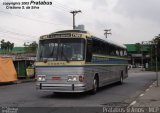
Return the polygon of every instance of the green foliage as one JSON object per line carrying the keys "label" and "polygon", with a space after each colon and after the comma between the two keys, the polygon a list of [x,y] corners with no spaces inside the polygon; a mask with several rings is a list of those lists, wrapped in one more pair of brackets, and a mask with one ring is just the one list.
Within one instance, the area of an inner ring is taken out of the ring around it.
{"label": "green foliage", "polygon": [[6,42],[3,38],[0,43],[0,46],[3,52],[6,53],[11,52],[12,51],[14,47],[14,43],[12,43],[9,41]]}
{"label": "green foliage", "polygon": [[[160,48],[159,50],[160,46],[160,33],[157,37],[156,35],[155,37],[152,41],[152,43],[150,49],[151,51],[152,49],[152,56],[155,60],[156,52],[157,54],[158,59],[160,56]],[[157,53],[156,51],[157,49]]]}
{"label": "green foliage", "polygon": [[24,44],[26,51],[27,52],[32,53],[36,53],[38,45],[34,40],[33,42],[29,44],[25,43]]}
{"label": "green foliage", "polygon": [[149,50],[150,51],[150,55],[151,59],[150,64],[151,68],[154,68],[156,63],[156,59],[155,61],[157,55],[158,66],[160,66],[160,33],[157,37],[156,35],[154,39],[152,39]]}
{"label": "green foliage", "polygon": [[135,46],[137,52],[140,53],[141,53],[141,44],[140,43],[136,43]]}

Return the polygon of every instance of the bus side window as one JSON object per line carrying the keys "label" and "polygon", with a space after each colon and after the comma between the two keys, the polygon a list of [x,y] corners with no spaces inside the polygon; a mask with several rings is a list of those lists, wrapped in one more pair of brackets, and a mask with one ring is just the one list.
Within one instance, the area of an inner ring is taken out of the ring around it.
{"label": "bus side window", "polygon": [[92,40],[87,39],[87,47],[86,58],[86,62],[91,62],[92,56]]}

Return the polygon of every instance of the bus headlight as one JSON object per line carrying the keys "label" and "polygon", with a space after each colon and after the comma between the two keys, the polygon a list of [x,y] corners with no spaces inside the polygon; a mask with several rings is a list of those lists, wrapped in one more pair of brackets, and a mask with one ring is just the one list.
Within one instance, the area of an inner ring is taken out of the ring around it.
{"label": "bus headlight", "polygon": [[78,81],[78,75],[68,75],[68,81]]}
{"label": "bus headlight", "polygon": [[37,81],[46,81],[46,75],[38,75],[37,77]]}
{"label": "bus headlight", "polygon": [[84,75],[80,75],[79,77],[79,81],[82,82],[84,81]]}

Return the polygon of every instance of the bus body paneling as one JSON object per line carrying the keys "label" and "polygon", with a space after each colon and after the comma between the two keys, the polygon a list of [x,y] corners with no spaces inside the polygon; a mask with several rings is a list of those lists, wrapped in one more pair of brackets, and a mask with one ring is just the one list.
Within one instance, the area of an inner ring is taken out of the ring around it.
{"label": "bus body paneling", "polygon": [[[82,35],[82,31],[72,30],[74,31],[64,32],[66,31],[60,32],[56,32],[54,36],[56,40],[52,41],[52,40],[49,35],[44,37],[41,37],[42,42],[40,42],[39,46],[39,49],[37,55],[37,61],[35,64],[35,69],[37,81],[36,84],[36,88],[39,90],[43,91],[64,92],[83,92],[91,90],[93,90],[94,80],[96,76],[97,87],[101,87],[115,82],[121,81],[122,83],[121,79],[124,79],[128,77],[128,69],[127,67],[128,63],[128,59],[123,57],[108,55],[94,52],[94,50],[91,50],[90,57],[88,61],[86,57],[89,57],[89,52],[88,47],[87,45],[89,41],[87,43],[87,38],[89,39],[90,35],[84,31]],[[82,38],[86,41],[81,40],[80,42],[85,44],[79,44],[76,40],[71,43],[67,40],[71,38],[68,36],[76,36],[77,40],[80,40],[77,38]],[[121,50],[125,50],[125,48],[114,45],[113,45],[109,43],[109,48],[115,48],[119,51],[119,55]],[[108,46],[108,42],[103,42],[100,38],[99,44],[102,44],[99,46]],[[76,50],[78,48],[83,48],[78,51],[82,54],[79,55]],[[74,35],[69,35],[70,32],[73,33],[71,32],[77,33]],[[59,36],[63,36],[58,40],[57,40]],[[92,45],[92,49],[96,46]],[[107,51],[106,50],[105,51],[103,47],[103,52]],[[52,51],[48,53],[47,54],[48,51]],[[44,47],[40,47],[42,45]],[[74,57],[77,56],[77,58]],[[45,41],[48,40],[50,41]],[[77,55],[72,55],[75,54]]]}
{"label": "bus body paneling", "polygon": [[[95,75],[98,74],[99,78],[99,87],[100,87],[116,82],[120,80],[120,76],[122,71],[124,72],[124,78],[128,77],[127,76],[126,70],[126,66],[120,65],[119,66],[115,65],[93,65],[90,66],[88,65],[84,66],[60,66],[42,67],[36,67],[37,76],[38,75],[47,75],[46,77],[46,81],[42,82],[37,82],[37,89],[44,90],[48,90],[56,92],[82,92],[87,91],[92,89],[93,80]],[[67,80],[68,75],[84,75],[84,81],[83,83],[79,82],[68,82]],[[116,71],[115,69],[116,67]]]}

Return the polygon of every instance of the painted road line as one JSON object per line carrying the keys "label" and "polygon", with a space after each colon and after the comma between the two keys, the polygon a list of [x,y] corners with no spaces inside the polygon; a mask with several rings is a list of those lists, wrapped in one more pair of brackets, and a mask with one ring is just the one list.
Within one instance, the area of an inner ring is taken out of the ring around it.
{"label": "painted road line", "polygon": [[137,103],[136,102],[136,101],[134,101],[129,105],[132,106]]}
{"label": "painted road line", "polygon": [[149,89],[144,90],[147,91],[149,91]]}
{"label": "painted road line", "polygon": [[141,94],[140,97],[144,96],[144,94]]}

